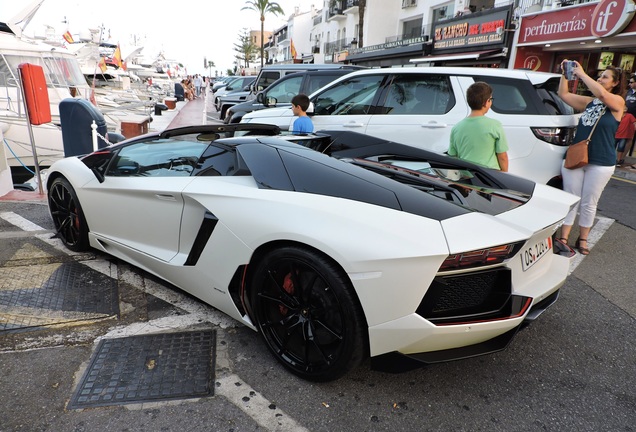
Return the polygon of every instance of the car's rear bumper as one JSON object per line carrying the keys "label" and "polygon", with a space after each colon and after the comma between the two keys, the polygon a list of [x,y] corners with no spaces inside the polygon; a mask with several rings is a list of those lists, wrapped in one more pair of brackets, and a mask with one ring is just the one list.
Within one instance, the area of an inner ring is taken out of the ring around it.
{"label": "car's rear bumper", "polygon": [[555,303],[559,295],[558,289],[542,301],[534,305],[522,321],[516,320],[514,325],[508,330],[494,337],[475,344],[459,347],[425,352],[406,354],[395,351],[372,357],[371,362],[372,369],[385,372],[398,373],[418,368],[424,365],[470,358],[494,353],[506,349],[514,337],[521,328],[532,321],[550,306]]}

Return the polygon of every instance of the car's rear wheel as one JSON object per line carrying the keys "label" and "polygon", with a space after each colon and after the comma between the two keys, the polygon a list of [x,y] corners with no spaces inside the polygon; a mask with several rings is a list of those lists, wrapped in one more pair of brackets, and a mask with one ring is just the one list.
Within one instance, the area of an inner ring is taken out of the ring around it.
{"label": "car's rear wheel", "polygon": [[302,378],[314,381],[329,381],[340,377],[361,363],[366,353],[365,342],[366,326],[360,306],[346,275],[338,266],[321,255],[309,249],[300,247],[285,247],[268,253],[260,262],[254,274],[251,287],[251,304],[256,323],[270,351],[287,369]]}
{"label": "car's rear wheel", "polygon": [[74,189],[66,179],[62,177],[57,177],[52,183],[48,191],[48,201],[50,213],[59,237],[68,249],[78,252],[87,250],[89,247],[88,232],[88,226],[80,204]]}

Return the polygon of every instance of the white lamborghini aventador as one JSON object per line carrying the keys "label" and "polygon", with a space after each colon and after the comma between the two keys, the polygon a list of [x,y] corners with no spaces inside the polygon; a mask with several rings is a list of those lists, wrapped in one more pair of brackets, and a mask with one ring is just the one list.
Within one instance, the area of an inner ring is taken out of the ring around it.
{"label": "white lamborghini aventador", "polygon": [[522,324],[532,320],[554,302],[567,275],[572,250],[555,239],[555,232],[578,198],[560,190],[452,158],[360,134],[336,131],[304,136],[275,136],[275,127],[249,124],[194,126],[137,137],[82,157],[70,157],[55,163],[48,172],[47,185],[50,212],[61,239],[72,250],[95,248],[143,269],[179,287],[261,333],[270,351],[286,368],[307,380],[324,381],[338,378],[370,356],[374,367],[386,369],[469,357],[504,349]]}

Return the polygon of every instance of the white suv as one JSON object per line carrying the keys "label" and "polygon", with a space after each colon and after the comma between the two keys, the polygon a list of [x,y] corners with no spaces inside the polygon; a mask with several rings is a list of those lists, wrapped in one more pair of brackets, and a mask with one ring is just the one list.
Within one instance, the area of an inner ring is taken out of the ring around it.
{"label": "white suv", "polygon": [[[448,150],[451,128],[471,112],[465,100],[466,89],[475,81],[486,81],[493,89],[493,105],[487,115],[502,122],[509,144],[509,172],[539,183],[560,186],[560,169],[565,151],[573,138],[578,116],[557,95],[560,75],[520,70],[448,67],[411,67],[396,69],[372,69],[356,71],[338,79],[310,95],[312,106],[309,111],[316,130],[350,130],[442,153]],[[295,119],[290,108],[272,108],[245,114],[241,122],[250,122],[274,124],[287,131]]]}

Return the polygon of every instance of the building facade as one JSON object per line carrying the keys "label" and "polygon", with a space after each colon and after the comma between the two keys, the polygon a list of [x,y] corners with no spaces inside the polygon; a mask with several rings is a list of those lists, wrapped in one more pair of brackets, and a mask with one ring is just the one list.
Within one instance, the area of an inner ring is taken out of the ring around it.
{"label": "building facade", "polygon": [[[556,71],[563,57],[578,60],[593,73],[604,65],[613,64],[633,73],[636,50],[636,20],[632,20],[635,7],[633,0],[445,0],[367,0],[362,23],[360,19],[359,0],[322,0],[322,5],[305,12],[295,10],[285,27],[276,30],[268,47],[271,62],[346,63],[372,67],[435,66],[441,65],[522,68],[545,71]],[[291,43],[292,39],[297,54],[294,59],[291,55]]]}

